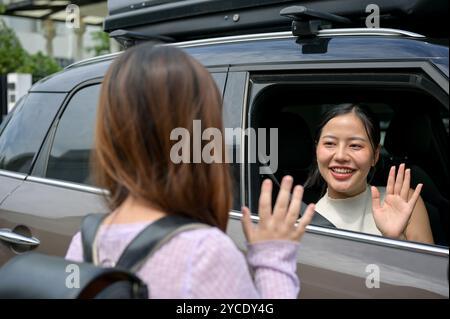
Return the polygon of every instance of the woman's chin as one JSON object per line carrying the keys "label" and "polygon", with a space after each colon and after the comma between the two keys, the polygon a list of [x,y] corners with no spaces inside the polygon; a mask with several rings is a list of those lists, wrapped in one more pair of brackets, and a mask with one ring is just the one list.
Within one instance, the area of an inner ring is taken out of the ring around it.
{"label": "woman's chin", "polygon": [[328,191],[330,195],[335,195],[331,197],[336,197],[340,198],[344,197],[349,197],[354,196],[355,192],[356,192],[355,185],[352,184],[354,183],[337,182],[339,183],[334,183],[328,184]]}

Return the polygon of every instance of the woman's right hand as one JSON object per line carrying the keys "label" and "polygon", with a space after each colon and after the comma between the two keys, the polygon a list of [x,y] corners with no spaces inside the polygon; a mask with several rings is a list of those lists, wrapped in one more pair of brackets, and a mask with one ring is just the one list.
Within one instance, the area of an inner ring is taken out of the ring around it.
{"label": "woman's right hand", "polygon": [[261,192],[259,200],[259,221],[258,225],[253,225],[250,215],[249,209],[245,206],[242,208],[243,216],[242,222],[245,235],[250,244],[264,241],[275,240],[280,240],[299,241],[303,235],[307,226],[312,219],[315,209],[315,205],[310,203],[305,212],[296,225],[302,201],[303,191],[303,187],[298,185],[294,187],[292,197],[289,203],[293,181],[292,176],[285,176],[282,181],[279,193],[272,214],[272,183],[269,179],[265,179],[261,187]]}

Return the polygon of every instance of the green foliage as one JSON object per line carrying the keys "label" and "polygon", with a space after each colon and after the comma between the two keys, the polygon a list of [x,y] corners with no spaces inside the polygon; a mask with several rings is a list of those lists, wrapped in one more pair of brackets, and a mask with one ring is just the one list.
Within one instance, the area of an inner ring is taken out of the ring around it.
{"label": "green foliage", "polygon": [[33,82],[35,82],[42,78],[58,71],[62,69],[54,59],[45,55],[41,52],[29,55],[23,48],[13,30],[9,28],[5,25],[4,21],[0,19],[0,74],[15,73],[13,72],[24,73],[28,73],[32,74]]}
{"label": "green foliage", "polygon": [[25,73],[32,73],[33,83],[49,75],[57,72],[61,70],[61,68],[56,61],[52,58],[43,54],[41,51],[37,53],[32,55],[28,55],[24,64],[23,67],[19,68],[16,72]]}
{"label": "green foliage", "polygon": [[86,51],[89,53],[94,52],[95,56],[110,53],[110,39],[108,33],[106,33],[102,31],[94,31],[90,33],[94,43],[94,46],[86,48]]}
{"label": "green foliage", "polygon": [[22,47],[18,39],[13,30],[7,27],[3,20],[0,19],[0,74],[5,74],[9,73],[14,72],[23,65],[26,59],[27,53]]}

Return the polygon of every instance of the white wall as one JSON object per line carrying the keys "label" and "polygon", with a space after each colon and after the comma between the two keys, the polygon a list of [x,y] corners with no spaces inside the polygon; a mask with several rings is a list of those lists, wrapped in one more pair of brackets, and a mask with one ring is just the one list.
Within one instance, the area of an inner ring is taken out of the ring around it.
{"label": "white wall", "polygon": [[[44,29],[40,20],[24,18],[2,16],[2,18],[8,26],[14,30],[25,50],[32,54],[42,51],[46,55],[46,40],[44,36]],[[63,22],[55,22],[56,34],[53,43],[53,56],[59,58],[74,59],[76,56],[76,37],[73,33],[72,29],[67,28]],[[87,26],[83,38],[83,42],[82,59],[92,57],[94,53],[87,53],[85,49],[94,45],[89,32],[96,31],[100,31],[103,29],[99,26]]]}

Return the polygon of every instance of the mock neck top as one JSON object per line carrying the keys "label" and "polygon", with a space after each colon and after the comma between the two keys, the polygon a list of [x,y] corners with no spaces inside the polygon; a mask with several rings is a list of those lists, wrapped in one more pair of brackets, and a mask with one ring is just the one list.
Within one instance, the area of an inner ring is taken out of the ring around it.
{"label": "mock neck top", "polygon": [[[369,186],[367,186],[365,191],[355,196],[343,199],[336,199],[329,197],[328,190],[326,194],[320,199],[316,205],[316,211],[331,222],[338,228],[359,232],[372,234],[381,236],[382,234],[378,229],[373,218],[371,190]],[[384,203],[385,193],[385,187],[378,187],[380,194],[381,202]]]}

